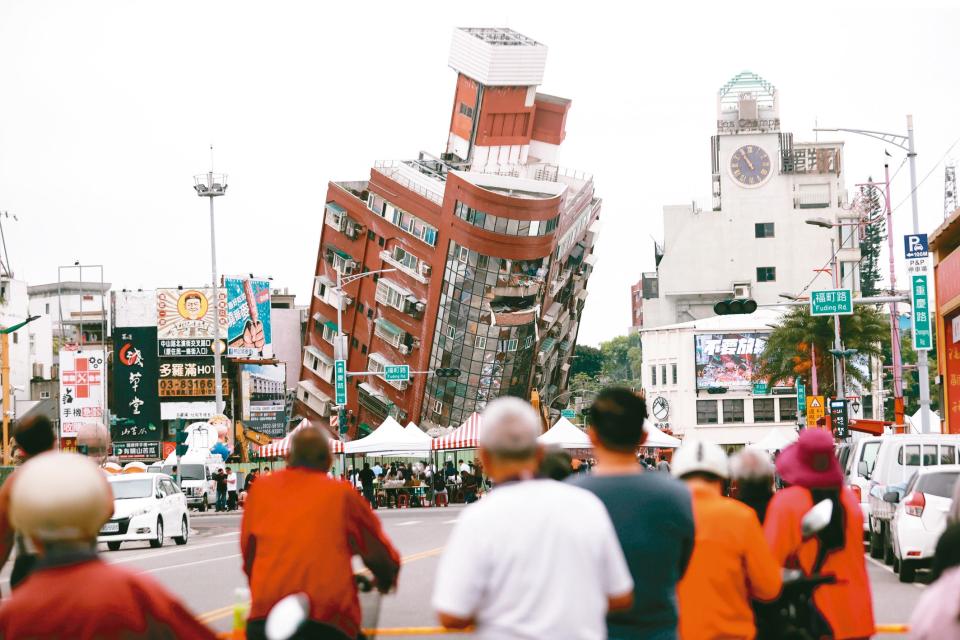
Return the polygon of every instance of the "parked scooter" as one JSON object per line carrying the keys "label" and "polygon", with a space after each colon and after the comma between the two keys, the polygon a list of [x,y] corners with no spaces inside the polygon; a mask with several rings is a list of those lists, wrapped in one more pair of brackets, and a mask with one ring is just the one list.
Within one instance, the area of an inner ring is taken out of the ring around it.
{"label": "parked scooter", "polygon": [[[310,607],[309,597],[304,593],[296,593],[285,597],[275,604],[270,611],[266,620],[265,633],[268,640],[308,640],[311,636],[308,627]],[[355,577],[362,611],[361,626],[366,629],[376,629],[379,622],[380,605],[382,594],[376,587],[375,582],[365,575],[357,574]],[[375,640],[375,635],[361,634],[357,640]]]}

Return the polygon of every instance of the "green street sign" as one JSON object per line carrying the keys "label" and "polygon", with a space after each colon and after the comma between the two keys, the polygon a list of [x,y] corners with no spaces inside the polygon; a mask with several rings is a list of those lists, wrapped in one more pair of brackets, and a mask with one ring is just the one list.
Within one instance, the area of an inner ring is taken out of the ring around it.
{"label": "green street sign", "polygon": [[335,360],[334,367],[335,397],[335,404],[339,406],[346,405],[347,401],[346,360]]}
{"label": "green street sign", "polygon": [[768,394],[768,384],[765,382],[753,383],[753,395],[764,395]]}
{"label": "green street sign", "polygon": [[827,290],[813,291],[811,294],[811,315],[815,316],[836,315],[849,315],[853,313],[853,298],[851,289],[835,289],[833,290]]}
{"label": "green street sign", "polygon": [[797,405],[798,415],[804,415],[806,403],[806,391],[805,382],[798,380],[796,384]]}
{"label": "green street sign", "polygon": [[914,349],[919,350],[929,350],[933,348],[931,322],[929,307],[929,295],[927,275],[911,275],[913,310],[912,324]]}
{"label": "green street sign", "polygon": [[410,377],[410,369],[409,365],[389,365],[384,368],[385,378],[388,381],[409,381]]}
{"label": "green street sign", "polygon": [[561,412],[561,417],[568,419],[572,419],[576,418],[576,411],[572,409],[563,409]]}

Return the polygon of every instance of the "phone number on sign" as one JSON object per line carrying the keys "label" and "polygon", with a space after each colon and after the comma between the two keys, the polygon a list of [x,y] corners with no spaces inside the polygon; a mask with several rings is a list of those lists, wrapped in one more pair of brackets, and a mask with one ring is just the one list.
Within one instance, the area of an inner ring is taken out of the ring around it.
{"label": "phone number on sign", "polygon": [[[196,396],[211,396],[215,395],[215,380],[212,378],[203,378],[199,379],[164,379],[159,381],[159,397],[165,397]],[[225,379],[222,382],[222,391],[224,395],[229,395],[229,380]]]}

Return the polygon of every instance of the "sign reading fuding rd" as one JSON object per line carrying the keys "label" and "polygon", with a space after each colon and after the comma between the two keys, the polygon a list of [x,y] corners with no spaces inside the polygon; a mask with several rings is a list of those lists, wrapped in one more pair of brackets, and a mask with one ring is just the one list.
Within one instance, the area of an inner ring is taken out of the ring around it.
{"label": "sign reading fuding rd", "polygon": [[410,377],[410,370],[409,365],[389,365],[384,368],[385,378],[388,381],[409,381]]}
{"label": "sign reading fuding rd", "polygon": [[834,290],[827,290],[813,291],[811,294],[811,315],[815,316],[836,315],[849,315],[853,313],[853,298],[851,289],[836,289]]}

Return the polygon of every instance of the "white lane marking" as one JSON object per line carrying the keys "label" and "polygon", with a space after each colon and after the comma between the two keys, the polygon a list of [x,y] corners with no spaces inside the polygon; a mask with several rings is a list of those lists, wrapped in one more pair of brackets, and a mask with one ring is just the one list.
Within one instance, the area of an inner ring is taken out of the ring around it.
{"label": "white lane marking", "polygon": [[209,558],[195,561],[160,567],[139,572],[140,573],[145,574],[191,566],[212,562],[237,558],[239,558],[241,554],[231,554],[231,555]]}
{"label": "white lane marking", "polygon": [[140,560],[155,559],[195,550],[237,543],[234,541],[219,542],[201,545],[192,545],[188,544],[177,548],[164,551],[142,553],[134,556],[125,556],[117,558],[112,557],[113,552],[101,553],[101,558],[110,563],[121,563],[134,562]]}
{"label": "white lane marking", "polygon": [[418,524],[422,521],[416,520],[412,521],[409,521],[396,524],[395,526],[406,526]]}
{"label": "white lane marking", "polygon": [[[881,561],[866,555],[865,558],[870,562],[876,566],[887,571],[892,574],[896,575],[892,568]],[[921,590],[925,589],[927,585],[916,581],[908,583]]]}

